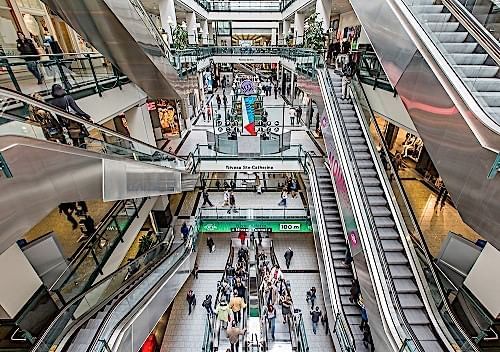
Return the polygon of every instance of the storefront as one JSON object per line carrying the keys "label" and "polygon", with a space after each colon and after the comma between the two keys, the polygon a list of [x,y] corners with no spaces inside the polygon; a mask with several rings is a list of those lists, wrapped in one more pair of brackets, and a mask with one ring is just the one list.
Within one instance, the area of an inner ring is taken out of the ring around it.
{"label": "storefront", "polygon": [[19,26],[16,20],[15,14],[9,0],[0,0],[0,53],[7,55],[18,55],[17,47],[16,44],[17,36],[16,32],[19,30]]}
{"label": "storefront", "polygon": [[181,118],[180,113],[180,105],[178,101],[172,100],[159,99],[157,100],[147,100],[147,108],[150,114],[151,119],[156,141],[169,140],[173,138],[180,138],[183,128],[180,122]]}

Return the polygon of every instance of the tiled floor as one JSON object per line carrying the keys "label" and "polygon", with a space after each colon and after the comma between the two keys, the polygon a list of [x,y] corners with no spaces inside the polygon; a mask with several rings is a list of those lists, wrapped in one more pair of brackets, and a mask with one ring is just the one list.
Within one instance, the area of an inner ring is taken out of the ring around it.
{"label": "tiled floor", "polygon": [[[73,230],[71,223],[67,222],[65,214],[59,214],[58,208],[56,208],[29,231],[25,234],[24,238],[29,242],[34,240],[47,233],[53,231],[58,242],[65,257],[70,257],[81,244],[77,241],[81,235],[80,229]],[[113,205],[113,202],[91,201],[86,201],[91,217],[94,219],[96,228],[101,220]]]}

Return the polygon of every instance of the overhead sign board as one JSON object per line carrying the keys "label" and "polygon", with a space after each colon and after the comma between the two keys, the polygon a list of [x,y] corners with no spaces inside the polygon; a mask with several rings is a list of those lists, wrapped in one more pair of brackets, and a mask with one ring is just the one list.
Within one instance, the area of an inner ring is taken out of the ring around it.
{"label": "overhead sign board", "polygon": [[263,221],[255,220],[201,220],[199,231],[202,232],[237,232],[241,231],[250,232],[255,232],[259,231],[264,232],[284,232],[307,233],[312,231],[310,220],[296,220],[292,221],[274,220],[261,220]]}
{"label": "overhead sign board", "polygon": [[242,172],[302,172],[303,168],[298,160],[204,160],[200,160],[200,172],[235,172],[233,171]]}

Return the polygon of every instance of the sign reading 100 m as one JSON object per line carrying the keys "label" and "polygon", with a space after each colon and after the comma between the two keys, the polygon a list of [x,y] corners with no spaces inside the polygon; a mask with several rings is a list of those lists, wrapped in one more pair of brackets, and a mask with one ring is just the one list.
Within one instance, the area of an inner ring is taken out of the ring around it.
{"label": "sign reading 100 m", "polygon": [[281,221],[274,221],[270,220],[266,221],[258,221],[234,220],[222,221],[202,220],[200,226],[200,232],[237,232],[241,231],[250,232],[255,232],[259,231],[264,232],[311,232],[312,228],[310,222],[306,220],[288,221],[287,222]]}

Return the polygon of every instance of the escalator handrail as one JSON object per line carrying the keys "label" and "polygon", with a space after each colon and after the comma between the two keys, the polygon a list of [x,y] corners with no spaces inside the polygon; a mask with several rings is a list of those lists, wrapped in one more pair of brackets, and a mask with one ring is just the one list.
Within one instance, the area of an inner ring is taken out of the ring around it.
{"label": "escalator handrail", "polygon": [[[419,225],[410,202],[399,175],[390,159],[389,148],[377,122],[368,98],[361,82],[359,81],[359,84],[361,91],[368,106],[368,110],[370,114],[369,119],[364,121],[372,121],[378,138],[381,142],[381,145],[386,156],[390,174],[394,176],[395,183],[399,192],[403,197],[404,205],[410,216],[411,224],[416,231],[418,243],[421,249],[428,267],[437,285],[439,294],[444,307],[448,312],[453,321],[474,351],[479,352],[479,348],[475,345],[474,341],[470,338],[455,316],[449,305],[443,289],[441,281],[436,273],[434,269],[434,265],[427,242]],[[353,91],[353,95],[355,95],[354,91],[351,87]],[[359,80],[359,76],[356,78]]]}
{"label": "escalator handrail", "polygon": [[[140,279],[134,282],[119,299],[114,302],[112,306],[108,311],[105,318],[101,323],[93,338],[88,351],[95,351],[99,341],[104,339],[101,336],[116,307],[148,276],[143,274]],[[162,264],[166,260],[177,252],[182,251],[186,254],[192,253],[198,238],[197,226],[191,226],[192,233],[189,236],[187,240],[179,244],[176,248],[171,251],[169,249],[168,255],[154,264],[152,270],[154,270]],[[155,290],[157,283],[155,283],[133,307],[129,311],[113,328],[113,332],[117,326],[121,325],[131,312],[135,310],[138,304],[146,297],[150,296]],[[185,259],[185,255],[181,256],[157,282],[161,281],[166,276],[170,273],[172,269],[176,267],[178,263]]]}
{"label": "escalator handrail", "polygon": [[[65,305],[38,339],[31,350],[33,352],[37,351],[52,328],[65,313],[76,303],[81,301],[91,292],[97,289],[118,273],[123,271],[126,267],[131,268],[143,259],[166,243],[161,242],[152,248],[145,253],[124,265],[121,266],[117,269],[89,287],[89,288],[72,299]],[[136,277],[139,273],[142,275],[148,271],[152,270],[157,266],[156,264],[160,263],[176,251],[178,247],[173,251],[170,251],[173,241],[174,235],[167,244],[166,250],[167,254],[166,256],[158,261],[153,261],[139,272],[133,273]],[[120,287],[103,301],[107,301],[118,292],[124,290],[135,282],[134,280],[130,281],[126,279]],[[68,328],[64,328],[62,332],[66,331]]]}
{"label": "escalator handrail", "polygon": [[[306,173],[310,173],[312,177],[309,177],[310,182],[315,184],[317,191],[318,202],[321,203],[321,198],[319,192],[319,185],[316,171],[314,163],[313,156],[308,152],[306,152],[304,160],[304,168]],[[332,307],[334,301],[337,308],[337,315],[342,315],[342,319],[345,323],[346,319],[346,316],[343,305],[340,300],[341,294],[338,285],[334,283],[334,290],[336,287],[336,294],[334,294],[337,299],[332,300]],[[328,268],[325,267],[325,272],[334,275],[335,271],[333,267],[333,258],[330,262],[330,256],[328,258],[324,258],[323,262],[328,259]],[[350,345],[349,348],[355,345],[354,336],[350,324],[344,324],[348,327],[349,336],[348,336]],[[322,211],[321,214],[321,218],[323,225],[325,222]],[[319,222],[318,225],[319,228]]]}
{"label": "escalator handrail", "polygon": [[[268,346],[268,340],[267,323],[266,325],[267,319],[267,307],[263,304],[263,300],[265,303],[265,298],[261,296],[262,275],[261,276],[260,265],[259,252],[257,249],[256,254],[256,270],[257,292],[259,307],[259,311],[263,314],[264,312],[264,319],[261,317],[258,318],[262,320],[261,327],[264,333],[263,332],[265,344],[263,351],[266,351]],[[258,249],[257,239],[254,239],[254,247]]]}
{"label": "escalator handrail", "polygon": [[500,124],[491,117],[485,110],[482,105],[472,93],[458,73],[452,66],[444,54],[431,37],[420,21],[410,8],[405,1],[391,0],[391,5],[394,9],[398,8],[401,15],[408,21],[408,25],[412,27],[413,32],[419,37],[423,45],[427,50],[455,90],[460,96],[472,113],[468,112],[460,112],[469,127],[483,147],[496,153],[500,153],[500,147],[492,143],[488,140],[488,136],[482,136],[478,129],[469,119],[478,120],[482,126],[484,126],[492,132],[496,134],[500,134]]}
{"label": "escalator handrail", "polygon": [[373,214],[369,205],[368,198],[362,182],[362,178],[356,162],[355,155],[351,145],[349,141],[347,129],[343,120],[339,102],[333,88],[333,84],[329,72],[325,71],[326,80],[332,94],[330,95],[337,118],[334,118],[335,121],[348,152],[348,156],[351,161],[351,166],[355,179],[365,213],[367,217],[369,226],[372,233],[378,255],[386,281],[392,301],[400,322],[408,336],[400,337],[402,341],[409,338],[413,342],[418,352],[425,352],[409,323],[405,315],[395,287],[384,250],[380,238]]}
{"label": "escalator handrail", "polygon": [[99,131],[103,131],[104,133],[145,147],[161,154],[167,155],[174,160],[179,160],[186,162],[185,158],[180,157],[139,140],[132,137],[126,136],[120,133],[107,128],[103,126],[87,120],[76,115],[44,102],[42,102],[26,94],[4,87],[0,87],[0,101],[6,98],[10,98],[23,103],[34,106],[66,119],[77,122],[86,126],[89,126]]}

